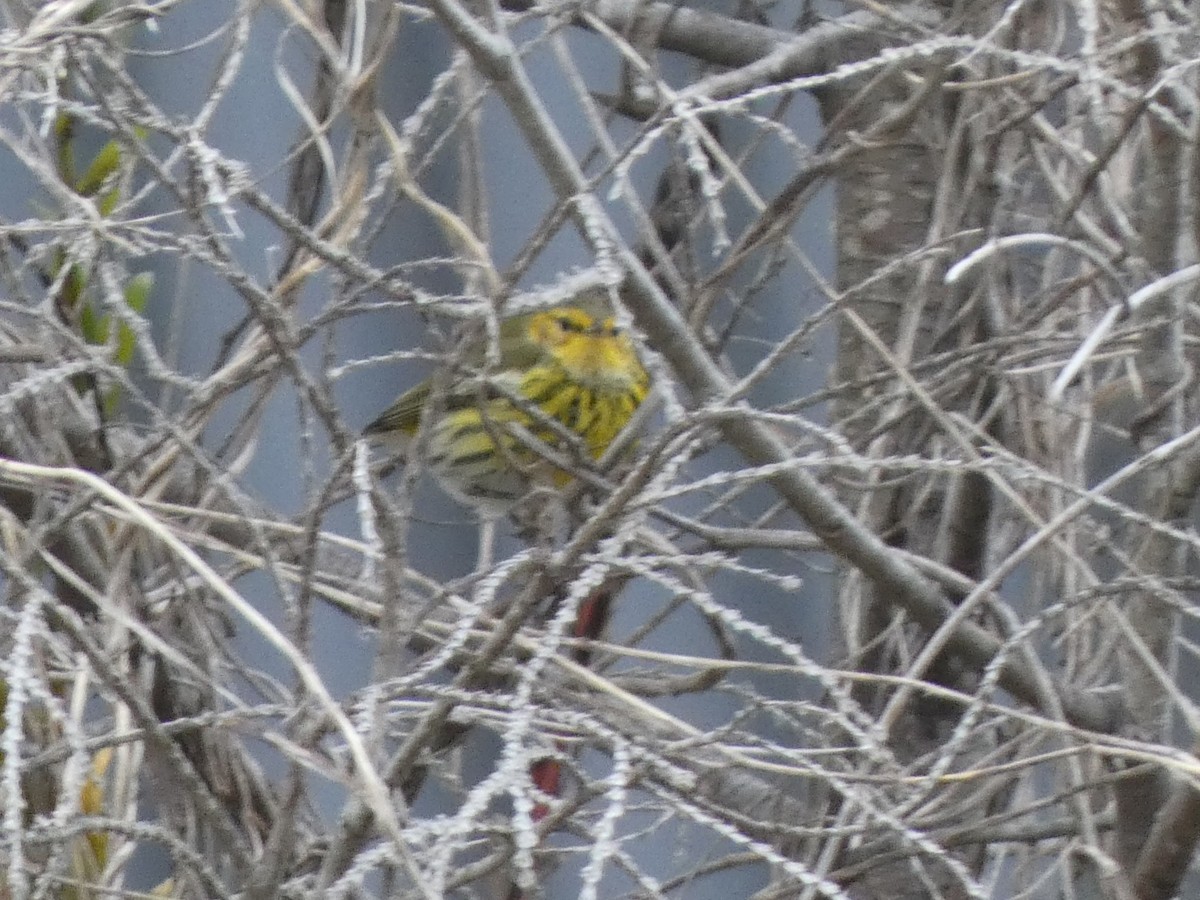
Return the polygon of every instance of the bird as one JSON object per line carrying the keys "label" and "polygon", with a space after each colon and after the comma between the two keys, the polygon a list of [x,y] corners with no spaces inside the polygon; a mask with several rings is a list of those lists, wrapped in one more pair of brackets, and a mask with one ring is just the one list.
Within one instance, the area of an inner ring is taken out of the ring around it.
{"label": "bird", "polygon": [[424,431],[424,452],[430,469],[447,493],[491,519],[506,513],[535,487],[563,488],[572,475],[547,457],[599,459],[633,417],[650,390],[650,378],[628,333],[599,309],[579,303],[506,318],[500,326],[498,364],[487,366],[485,340],[468,344],[461,357],[465,365],[446,380],[427,379],[406,391],[362,431],[365,438],[407,454],[419,433]]}

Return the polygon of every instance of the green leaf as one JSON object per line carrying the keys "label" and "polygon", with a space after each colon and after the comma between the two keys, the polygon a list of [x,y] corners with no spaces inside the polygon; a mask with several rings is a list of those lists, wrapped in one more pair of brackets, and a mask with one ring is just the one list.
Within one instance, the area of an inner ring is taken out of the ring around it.
{"label": "green leaf", "polygon": [[[140,314],[145,310],[154,281],[153,273],[143,272],[132,277],[125,286],[125,302],[133,312]],[[136,334],[128,325],[123,322],[118,326],[116,358],[120,365],[127,366],[131,363],[136,345]]]}
{"label": "green leaf", "polygon": [[80,328],[82,336],[89,344],[102,345],[107,343],[110,325],[110,316],[98,314],[91,303],[83,307],[80,316]]}
{"label": "green leaf", "polygon": [[121,162],[121,146],[114,140],[110,140],[99,151],[86,171],[77,182],[75,188],[77,193],[86,197],[94,195],[109,177],[119,169]]}
{"label": "green leaf", "polygon": [[115,208],[120,197],[120,191],[119,187],[114,187],[113,189],[105,193],[98,202],[98,208],[101,216],[106,217],[110,215]]}
{"label": "green leaf", "polygon": [[[134,313],[143,313],[150,299],[150,291],[154,286],[154,274],[150,272],[140,272],[125,283],[125,303]],[[133,360],[133,350],[137,347],[138,337],[129,326],[122,322],[116,332],[116,360],[123,366],[129,365]]]}
{"label": "green leaf", "polygon": [[74,180],[75,165],[74,158],[73,141],[75,130],[75,123],[73,117],[61,112],[56,118],[54,126],[54,132],[57,150],[57,160],[58,174],[65,182],[70,183]]}
{"label": "green leaf", "polygon": [[114,385],[104,392],[101,401],[101,407],[104,420],[108,421],[114,418],[118,413],[122,392],[119,385]]}
{"label": "green leaf", "polygon": [[[143,272],[135,275],[126,283],[124,290],[124,299],[129,308],[134,312],[140,314],[145,310],[154,282],[153,273]],[[136,347],[136,332],[127,324],[121,321],[117,326],[115,358],[122,367],[128,367],[132,361]],[[121,387],[116,385],[105,392],[102,401],[102,408],[107,419],[116,415],[121,397]]]}
{"label": "green leaf", "polygon": [[135,275],[128,281],[124,289],[125,301],[130,308],[139,314],[145,311],[154,281],[153,273],[143,272]]}
{"label": "green leaf", "polygon": [[60,296],[60,302],[63,308],[73,312],[78,307],[87,287],[87,278],[79,264],[72,264],[64,280]]}

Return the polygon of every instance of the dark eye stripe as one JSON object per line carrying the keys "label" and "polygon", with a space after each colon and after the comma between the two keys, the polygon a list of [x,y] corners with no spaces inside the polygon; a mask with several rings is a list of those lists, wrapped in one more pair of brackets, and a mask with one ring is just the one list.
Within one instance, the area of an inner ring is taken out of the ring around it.
{"label": "dark eye stripe", "polygon": [[566,316],[562,316],[558,318],[558,323],[563,330],[574,333],[584,333],[586,329],[581,324],[570,317]]}

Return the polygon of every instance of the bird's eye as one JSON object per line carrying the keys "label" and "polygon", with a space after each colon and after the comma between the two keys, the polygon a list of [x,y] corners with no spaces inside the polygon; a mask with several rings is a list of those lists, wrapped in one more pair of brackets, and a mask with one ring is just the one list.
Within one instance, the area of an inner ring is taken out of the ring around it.
{"label": "bird's eye", "polygon": [[568,316],[560,316],[557,320],[559,326],[564,332],[582,333],[583,329],[575,320]]}

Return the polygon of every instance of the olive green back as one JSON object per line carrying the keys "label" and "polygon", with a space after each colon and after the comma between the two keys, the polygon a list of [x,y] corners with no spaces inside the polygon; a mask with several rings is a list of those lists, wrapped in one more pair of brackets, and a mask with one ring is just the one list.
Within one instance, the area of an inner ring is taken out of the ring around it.
{"label": "olive green back", "polygon": [[[426,379],[404,393],[376,419],[364,428],[363,435],[370,436],[398,432],[412,436],[418,429],[422,412],[428,402],[433,389],[433,379]],[[529,323],[534,314],[527,314],[503,320],[500,327],[499,344],[500,357],[496,372],[522,370],[532,367],[543,358],[545,352],[528,338]],[[458,356],[466,370],[482,370],[487,362],[487,343],[482,337],[470,342]],[[474,392],[458,392],[450,391],[444,399],[444,409],[451,411],[471,405],[476,399]]]}

